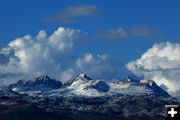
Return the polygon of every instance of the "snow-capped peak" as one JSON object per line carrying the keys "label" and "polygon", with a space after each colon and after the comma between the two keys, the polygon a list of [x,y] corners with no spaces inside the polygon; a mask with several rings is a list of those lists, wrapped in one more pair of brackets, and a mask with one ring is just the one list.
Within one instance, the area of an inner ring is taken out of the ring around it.
{"label": "snow-capped peak", "polygon": [[71,79],[71,80],[65,82],[63,85],[65,87],[72,85],[75,81],[80,81],[78,80],[84,81],[93,80],[84,73],[80,74],[79,74]]}
{"label": "snow-capped peak", "polygon": [[127,77],[126,77],[120,82],[126,82],[124,83],[131,82],[136,82],[136,80],[135,80],[129,76]]}
{"label": "snow-capped peak", "polygon": [[145,83],[150,85],[148,86],[158,85],[152,80],[140,80],[140,83]]}
{"label": "snow-capped peak", "polygon": [[12,90],[15,91],[23,91],[21,92],[28,91],[46,91],[60,88],[62,85],[62,83],[61,82],[54,79],[51,79],[49,76],[45,75],[43,76],[41,76],[33,79],[27,80],[21,80],[14,84],[12,84],[8,87]]}
{"label": "snow-capped peak", "polygon": [[77,75],[77,78],[90,80],[93,80],[84,73]]}
{"label": "snow-capped peak", "polygon": [[79,73],[78,77],[82,77],[82,78],[86,77],[86,74],[84,73],[80,74]]}
{"label": "snow-capped peak", "polygon": [[45,75],[41,76],[37,78],[33,79],[36,80],[42,80],[46,81],[50,80],[50,77],[48,75]]}

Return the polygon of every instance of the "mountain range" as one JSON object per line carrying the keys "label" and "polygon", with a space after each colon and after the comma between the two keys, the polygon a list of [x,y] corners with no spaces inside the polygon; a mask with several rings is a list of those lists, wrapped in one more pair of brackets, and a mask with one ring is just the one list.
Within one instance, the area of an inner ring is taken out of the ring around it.
{"label": "mountain range", "polygon": [[173,104],[180,104],[180,98],[175,98],[170,96],[167,92],[162,89],[152,80],[136,80],[130,77],[127,77],[121,80],[115,82],[104,80],[95,80],[89,77],[85,74],[79,74],[68,81],[63,83],[58,80],[53,79],[46,75],[31,79],[20,80],[17,82],[6,87],[1,87],[0,92],[0,120],[66,120],[107,120],[120,120],[118,119],[127,120],[164,120],[164,111],[165,113],[164,105]]}
{"label": "mountain range", "polygon": [[38,77],[33,79],[27,80],[21,80],[16,83],[9,86],[9,89],[14,92],[21,94],[27,94],[31,96],[37,96],[35,95],[42,96],[58,96],[71,95],[82,96],[91,97],[108,96],[129,95],[153,95],[169,97],[171,96],[165,91],[158,86],[154,81],[150,80],[143,80],[139,81],[134,79],[130,77],[127,77],[122,80],[120,80],[116,82],[107,81],[103,80],[94,80],[86,75],[87,74],[79,74],[73,78],[69,81],[62,83],[61,82],[54,79],[52,79],[48,76],[46,75]]}

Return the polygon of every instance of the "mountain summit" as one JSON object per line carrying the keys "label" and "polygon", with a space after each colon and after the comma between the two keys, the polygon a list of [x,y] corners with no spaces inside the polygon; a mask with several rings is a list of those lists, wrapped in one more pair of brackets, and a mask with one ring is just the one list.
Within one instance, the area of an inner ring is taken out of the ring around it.
{"label": "mountain summit", "polygon": [[93,80],[84,73],[81,74],[77,75],[77,78],[85,79],[89,80]]}
{"label": "mountain summit", "polygon": [[47,91],[60,88],[62,85],[62,83],[61,82],[54,79],[52,79],[47,75],[43,75],[45,76],[41,76],[33,79],[27,80],[21,80],[16,83],[9,86],[9,88],[13,91],[19,92],[30,91]]}
{"label": "mountain summit", "polygon": [[127,76],[129,77],[125,77],[121,82],[125,82],[123,83],[128,82],[135,82],[137,81],[132,78],[133,77]]}
{"label": "mountain summit", "polygon": [[71,79],[71,80],[65,82],[63,86],[69,86],[74,82],[79,80],[86,81],[92,80],[93,79],[89,77],[84,73],[80,74],[79,74]]}

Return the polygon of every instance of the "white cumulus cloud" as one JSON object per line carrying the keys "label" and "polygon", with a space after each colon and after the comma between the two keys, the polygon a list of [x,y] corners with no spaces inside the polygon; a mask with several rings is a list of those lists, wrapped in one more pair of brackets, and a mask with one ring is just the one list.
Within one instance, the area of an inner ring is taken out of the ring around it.
{"label": "white cumulus cloud", "polygon": [[180,44],[167,42],[163,42],[163,43],[156,44],[151,48],[146,51],[141,57],[135,61],[130,62],[127,64],[127,68],[135,74],[139,76],[144,76],[146,80],[147,79],[151,79],[154,80],[157,84],[161,86],[165,89],[167,89],[167,91],[173,95],[180,95],[180,52]]}
{"label": "white cumulus cloud", "polygon": [[[29,35],[27,35],[21,38],[18,38],[12,41],[5,47],[0,50],[0,79],[2,84],[8,84],[14,82],[20,79],[27,78],[38,77],[36,76],[47,74],[54,78],[60,80],[65,81],[71,78],[72,76],[82,72],[84,72],[93,77],[98,78],[100,77],[109,78],[113,77],[116,73],[117,69],[117,65],[114,64],[107,55],[94,55],[90,53],[88,54],[85,53],[83,56],[75,56],[74,51],[77,46],[79,47],[84,40],[86,33],[79,30],[72,29],[60,27],[49,36],[47,34],[44,30],[40,31],[37,36],[33,37]],[[105,74],[105,76],[102,75]]]}

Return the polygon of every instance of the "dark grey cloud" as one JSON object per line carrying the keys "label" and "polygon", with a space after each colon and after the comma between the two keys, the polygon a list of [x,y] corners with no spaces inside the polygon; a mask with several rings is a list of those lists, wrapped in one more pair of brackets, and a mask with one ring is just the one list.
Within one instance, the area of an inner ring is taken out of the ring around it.
{"label": "dark grey cloud", "polygon": [[77,17],[84,16],[88,16],[95,17],[99,16],[101,12],[99,12],[101,11],[97,9],[96,6],[92,5],[81,5],[77,6],[71,6],[66,8],[62,11],[54,15],[48,17],[43,20],[46,22],[59,22],[67,24],[72,23],[74,23],[75,22]]}
{"label": "dark grey cloud", "polygon": [[1,49],[0,50],[0,65],[5,65],[9,62],[11,57],[14,57],[15,58],[14,54],[14,50],[12,49],[8,46],[5,47]]}
{"label": "dark grey cloud", "polygon": [[129,34],[131,35],[129,36],[136,37],[140,37],[152,39],[158,35],[160,31],[158,29],[154,29],[146,26],[140,27],[135,26],[133,27],[132,27]]}
{"label": "dark grey cloud", "polygon": [[5,64],[9,62],[9,57],[3,54],[0,54],[0,64]]}
{"label": "dark grey cloud", "polygon": [[126,29],[119,27],[121,28],[106,30],[102,31],[96,34],[95,37],[96,40],[102,40],[113,41],[113,40],[115,41],[126,38],[131,38],[138,37],[148,39],[154,39],[158,38],[159,39],[158,37],[160,32],[158,29],[154,29],[146,26],[139,27],[137,26],[133,26],[128,30],[124,30]]}

